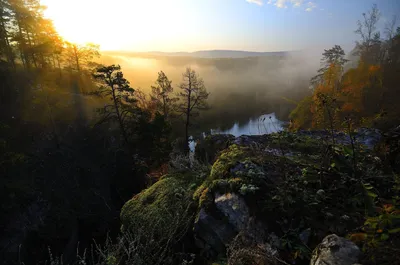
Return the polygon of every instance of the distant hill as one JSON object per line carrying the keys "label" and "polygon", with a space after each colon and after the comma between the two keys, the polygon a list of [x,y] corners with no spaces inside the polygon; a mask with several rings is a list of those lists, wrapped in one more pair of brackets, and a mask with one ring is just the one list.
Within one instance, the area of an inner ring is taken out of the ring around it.
{"label": "distant hill", "polygon": [[276,56],[282,56],[286,55],[291,52],[282,51],[280,52],[251,52],[247,51],[225,50],[203,50],[205,51],[185,52],[160,52],[156,51],[148,52],[132,52],[114,51],[104,52],[108,54],[119,55],[126,55],[142,57],[155,57],[160,56],[179,57],[183,57],[206,58],[244,58],[253,57]]}
{"label": "distant hill", "polygon": [[286,54],[286,52],[251,52],[245,51],[223,50],[210,50],[208,51],[198,51],[191,53],[188,54],[189,56],[205,58],[239,58],[250,57],[271,56],[282,56]]}

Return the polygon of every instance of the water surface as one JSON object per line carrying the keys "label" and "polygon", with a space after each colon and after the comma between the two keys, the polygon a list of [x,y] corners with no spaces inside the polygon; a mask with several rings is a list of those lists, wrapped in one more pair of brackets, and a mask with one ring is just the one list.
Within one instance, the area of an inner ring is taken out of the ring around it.
{"label": "water surface", "polygon": [[276,132],[282,131],[283,129],[284,122],[277,119],[275,113],[266,114],[259,117],[255,119],[249,119],[247,123],[243,124],[235,123],[230,129],[222,131],[218,129],[211,130],[211,134],[231,134],[237,137],[244,135],[259,135],[268,134]]}
{"label": "water surface", "polygon": [[[254,119],[250,118],[247,123],[241,124],[235,122],[230,129],[226,130],[215,129],[211,129],[210,134],[230,134],[236,137],[243,135],[261,135],[275,133],[283,130],[284,122],[277,119],[275,113],[271,113],[269,114],[264,114],[259,117]],[[193,152],[195,149],[196,141],[192,140],[189,143],[190,150]],[[203,139],[206,135],[206,133],[203,133]]]}

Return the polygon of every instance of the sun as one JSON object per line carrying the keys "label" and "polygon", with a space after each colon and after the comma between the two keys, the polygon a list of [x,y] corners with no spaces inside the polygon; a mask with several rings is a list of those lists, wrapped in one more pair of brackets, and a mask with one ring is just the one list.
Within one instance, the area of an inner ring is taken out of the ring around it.
{"label": "sun", "polygon": [[110,30],[114,31],[116,29],[110,28],[107,24],[107,13],[109,12],[103,2],[106,1],[99,1],[95,2],[90,0],[70,0],[66,1],[60,0],[42,0],[41,3],[46,6],[45,16],[53,20],[56,29],[63,38],[68,41],[80,44],[89,43],[94,43],[99,44],[102,50],[119,50],[121,43],[116,41],[112,38],[110,38]]}
{"label": "sun", "polygon": [[[41,4],[48,7],[45,12],[45,16],[53,20],[56,29],[63,38],[68,41],[80,44],[91,42],[100,45],[100,50],[148,50],[157,49],[163,42],[165,46],[172,45],[172,41],[165,41],[173,37],[174,33],[172,29],[176,28],[176,17],[179,17],[174,12],[173,4],[169,1],[111,0],[42,0]],[[165,31],[160,31],[160,26],[170,29],[169,32]],[[165,20],[165,14],[169,14],[169,18]],[[154,3],[158,4],[156,9]]]}

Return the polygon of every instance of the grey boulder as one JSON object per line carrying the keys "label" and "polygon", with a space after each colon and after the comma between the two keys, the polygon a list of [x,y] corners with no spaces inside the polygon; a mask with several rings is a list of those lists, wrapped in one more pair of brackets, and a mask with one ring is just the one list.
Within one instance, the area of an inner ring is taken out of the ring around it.
{"label": "grey boulder", "polygon": [[351,241],[333,234],[324,238],[322,242],[317,247],[313,252],[311,260],[310,265],[352,265],[357,264],[361,255],[360,249]]}

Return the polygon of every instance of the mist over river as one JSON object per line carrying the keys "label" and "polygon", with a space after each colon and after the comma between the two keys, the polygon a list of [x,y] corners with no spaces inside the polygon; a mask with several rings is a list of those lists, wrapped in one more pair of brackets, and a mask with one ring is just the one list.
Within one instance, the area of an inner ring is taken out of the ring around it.
{"label": "mist over river", "polygon": [[284,122],[277,119],[275,113],[268,114],[262,115],[256,119],[249,119],[247,123],[243,124],[236,122],[234,124],[230,129],[222,131],[218,129],[212,129],[210,134],[231,134],[237,137],[243,135],[259,135],[268,134],[281,131],[283,128]]}
{"label": "mist over river", "polygon": [[[203,133],[203,137],[209,134],[230,134],[236,137],[243,135],[258,135],[269,134],[281,131],[284,129],[285,122],[281,121],[277,118],[275,113],[266,114],[262,115],[255,119],[254,118],[250,118],[247,123],[241,124],[235,122],[230,129],[225,130],[215,129],[211,129],[209,133]],[[190,150],[195,151],[196,141],[193,140],[189,142]]]}

